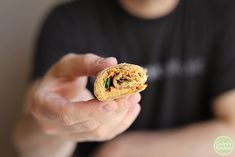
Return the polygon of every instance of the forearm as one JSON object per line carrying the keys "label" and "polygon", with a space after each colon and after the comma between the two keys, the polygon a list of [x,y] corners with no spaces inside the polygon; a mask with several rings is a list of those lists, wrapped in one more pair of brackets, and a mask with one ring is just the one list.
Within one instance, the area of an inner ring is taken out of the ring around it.
{"label": "forearm", "polygon": [[[174,156],[175,157],[197,157],[199,156],[212,157],[216,156],[215,152],[213,148],[213,143],[215,139],[219,136],[223,135],[227,135],[233,139],[235,139],[235,129],[229,125],[225,124],[224,122],[216,121],[210,121],[212,122],[201,123],[189,126],[185,128],[169,131],[165,131],[158,133],[151,133],[147,135],[149,140],[148,145],[145,150],[139,151],[140,157],[145,156],[146,157],[154,157],[159,156],[170,157]],[[137,156],[139,157],[136,153]]]}
{"label": "forearm", "polygon": [[54,136],[44,134],[40,129],[37,123],[34,118],[29,115],[25,115],[18,123],[14,131],[14,141],[19,153],[22,157],[48,157],[46,156],[55,157],[70,157],[73,152],[76,145],[76,143],[75,142],[67,141],[64,139]]}

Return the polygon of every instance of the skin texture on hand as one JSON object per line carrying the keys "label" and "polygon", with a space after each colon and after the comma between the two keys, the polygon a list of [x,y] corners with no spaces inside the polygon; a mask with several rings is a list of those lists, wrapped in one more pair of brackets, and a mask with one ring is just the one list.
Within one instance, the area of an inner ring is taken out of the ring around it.
{"label": "skin texture on hand", "polygon": [[102,58],[93,54],[78,55],[76,54],[68,54],[59,61],[53,66],[49,70],[43,79],[39,82],[31,93],[28,108],[30,112],[36,119],[39,123],[44,133],[50,135],[54,135],[78,142],[85,141],[102,141],[111,139],[121,133],[129,127],[136,118],[140,110],[139,100],[140,102],[140,95],[136,94],[113,101],[101,102],[93,98],[91,94],[86,88],[87,80],[87,76],[93,76],[103,69],[110,66],[117,64],[116,59],[112,57],[108,58]]}

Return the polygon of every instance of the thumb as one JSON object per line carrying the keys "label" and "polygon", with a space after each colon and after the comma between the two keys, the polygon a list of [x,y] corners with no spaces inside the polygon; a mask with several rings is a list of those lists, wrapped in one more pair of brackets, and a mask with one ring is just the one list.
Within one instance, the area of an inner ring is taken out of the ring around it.
{"label": "thumb", "polygon": [[71,53],[71,54],[66,55],[57,62],[49,71],[50,74],[55,77],[69,77],[71,78],[79,76],[93,76],[95,75],[100,71],[107,67],[112,66],[117,64],[117,62],[116,58],[113,57],[103,58],[94,54],[89,54],[91,53],[85,54],[75,54]]}

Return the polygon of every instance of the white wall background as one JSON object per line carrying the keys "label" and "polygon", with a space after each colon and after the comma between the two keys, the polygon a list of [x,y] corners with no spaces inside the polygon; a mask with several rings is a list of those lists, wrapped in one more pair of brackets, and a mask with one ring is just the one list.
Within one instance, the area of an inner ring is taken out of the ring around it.
{"label": "white wall background", "polygon": [[22,102],[26,87],[28,79],[30,69],[33,46],[38,29],[44,17],[48,11],[53,5],[60,0],[0,0],[0,157],[17,157],[10,139],[12,128],[19,115],[22,106]]}

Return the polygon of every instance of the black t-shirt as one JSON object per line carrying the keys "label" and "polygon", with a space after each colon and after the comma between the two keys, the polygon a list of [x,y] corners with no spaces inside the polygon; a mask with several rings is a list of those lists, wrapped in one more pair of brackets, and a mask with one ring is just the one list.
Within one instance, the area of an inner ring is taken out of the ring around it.
{"label": "black t-shirt", "polygon": [[[79,0],[57,6],[49,15],[44,24],[37,45],[35,59],[35,67],[33,75],[35,79],[41,77],[51,65],[68,52],[84,53],[88,52],[92,52],[102,56],[116,56],[119,62],[125,62],[137,64],[148,68],[148,87],[142,94],[142,110],[139,116],[129,130],[155,130],[166,129],[184,126],[196,122],[208,120],[213,118],[211,102],[215,97],[235,87],[235,0],[181,0],[177,7],[169,14],[161,18],[150,20],[146,20],[135,17],[123,10],[116,0]],[[81,154],[82,157],[88,156],[98,143],[81,143],[75,154]],[[89,85],[92,86],[92,80]]]}

